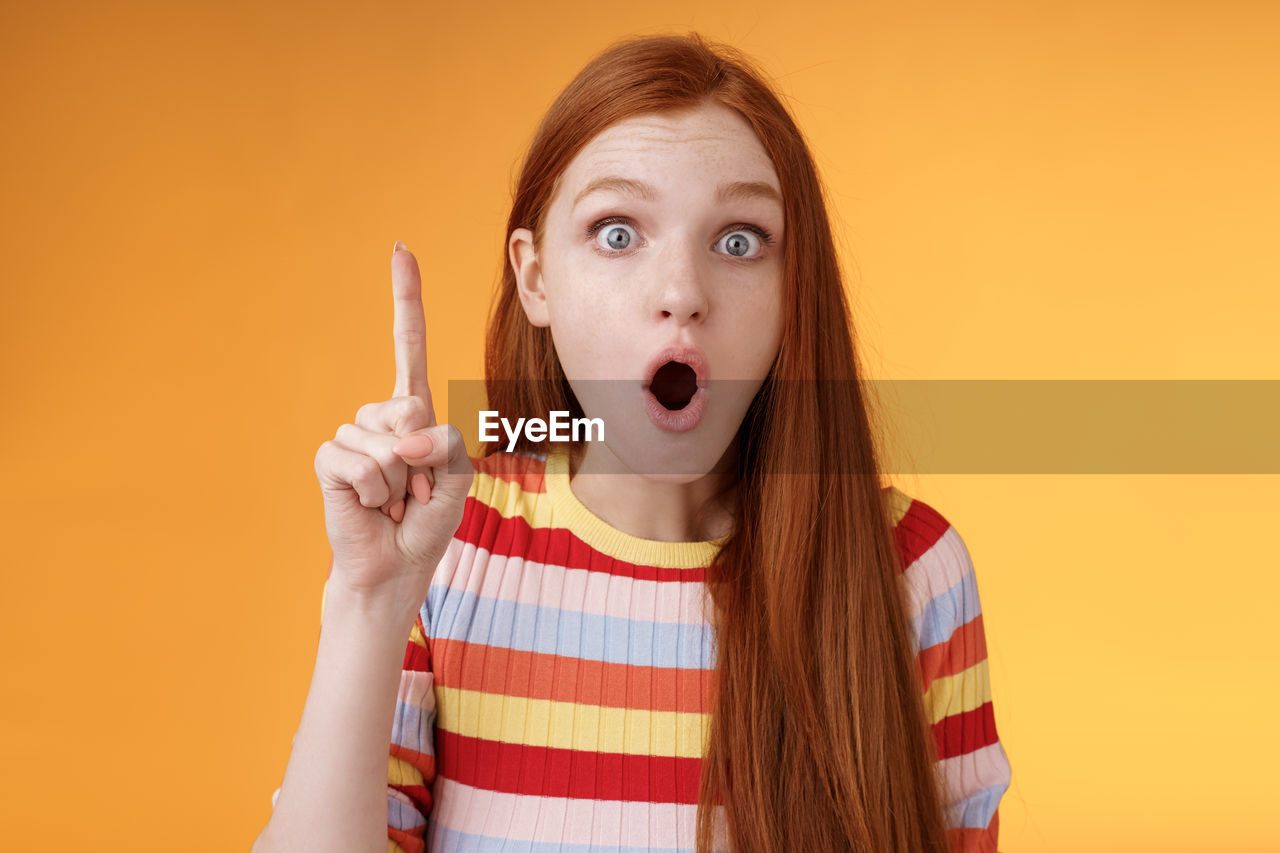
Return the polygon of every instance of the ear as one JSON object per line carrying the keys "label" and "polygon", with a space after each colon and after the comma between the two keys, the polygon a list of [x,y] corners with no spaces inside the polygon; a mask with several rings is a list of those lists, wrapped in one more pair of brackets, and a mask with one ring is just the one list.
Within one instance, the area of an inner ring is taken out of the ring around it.
{"label": "ear", "polygon": [[536,256],[533,232],[526,228],[518,228],[513,230],[509,238],[508,249],[511,264],[515,274],[517,292],[530,323],[536,327],[549,327],[550,323],[545,288],[540,264]]}

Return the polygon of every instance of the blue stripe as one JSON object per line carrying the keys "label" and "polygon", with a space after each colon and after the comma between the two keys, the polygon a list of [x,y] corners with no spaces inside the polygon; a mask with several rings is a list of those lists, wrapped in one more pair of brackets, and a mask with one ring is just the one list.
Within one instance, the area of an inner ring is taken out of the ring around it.
{"label": "blue stripe", "polygon": [[982,612],[977,590],[975,572],[969,571],[961,580],[949,589],[930,600],[914,621],[914,630],[917,644],[917,652],[947,640],[958,628],[967,623]]}
{"label": "blue stripe", "polygon": [[606,853],[687,853],[693,853],[693,848],[663,848],[589,844],[568,844],[557,842],[532,842],[458,832],[433,823],[429,831],[431,843],[429,849],[443,853],[458,853],[463,850],[469,853]]}
{"label": "blue stripe", "polygon": [[433,698],[433,710],[426,710],[414,704],[397,700],[393,721],[391,743],[426,754],[434,754],[434,729],[436,714]]}
{"label": "blue stripe", "polygon": [[1010,783],[1001,783],[977,791],[957,802],[949,804],[947,808],[949,825],[954,828],[967,828],[984,829],[988,827],[997,809],[1000,800]]}
{"label": "blue stripe", "polygon": [[392,789],[388,788],[388,827],[407,832],[413,829],[423,827],[426,823],[426,819],[418,809],[396,798],[397,792]]}
{"label": "blue stripe", "polygon": [[713,668],[712,627],[706,624],[656,623],[652,621],[627,619],[477,596],[441,585],[430,589],[431,607],[436,616],[436,635],[446,639],[532,652],[629,665],[708,670]]}

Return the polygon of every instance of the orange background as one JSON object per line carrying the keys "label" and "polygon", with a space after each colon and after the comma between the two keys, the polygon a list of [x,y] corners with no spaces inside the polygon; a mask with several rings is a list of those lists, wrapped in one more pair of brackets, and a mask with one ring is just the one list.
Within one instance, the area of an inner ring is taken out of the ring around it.
{"label": "orange background", "polygon": [[[501,269],[510,186],[537,121],[558,91],[593,54],[621,35],[694,30],[745,49],[777,77],[827,181],[872,378],[1278,378],[1280,192],[1280,7],[1262,2],[1000,2],[527,4],[217,3],[7,3],[3,16],[0,252],[5,556],[0,621],[5,676],[0,682],[0,844],[9,849],[245,851],[268,817],[310,681],[328,550],[313,455],[362,404],[390,397],[393,383],[389,254],[402,238],[424,267],[432,385],[482,376],[481,341],[489,294]],[[1014,775],[1001,806],[1002,851],[1279,850],[1274,616],[1277,598],[1276,476],[920,476],[899,481],[955,523],[975,559],[987,627],[996,720]]]}

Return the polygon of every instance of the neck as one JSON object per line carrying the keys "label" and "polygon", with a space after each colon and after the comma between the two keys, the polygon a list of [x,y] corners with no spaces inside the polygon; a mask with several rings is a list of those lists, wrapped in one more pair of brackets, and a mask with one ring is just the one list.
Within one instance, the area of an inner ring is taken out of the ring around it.
{"label": "neck", "polygon": [[[721,538],[731,532],[736,488],[732,483],[732,462],[736,459],[737,441],[736,436],[711,472],[682,482],[661,479],[636,473],[618,459],[603,442],[586,442],[579,461],[576,454],[570,454],[570,484],[577,499],[597,517],[614,528],[643,539],[674,542],[706,541]],[[694,518],[704,506],[708,507],[700,519]],[[717,492],[727,486],[725,492],[717,497]]]}

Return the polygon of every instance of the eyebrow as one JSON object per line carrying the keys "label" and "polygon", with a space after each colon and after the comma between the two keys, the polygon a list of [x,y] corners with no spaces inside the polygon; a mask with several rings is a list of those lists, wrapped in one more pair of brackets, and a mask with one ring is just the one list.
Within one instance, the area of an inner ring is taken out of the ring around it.
{"label": "eyebrow", "polygon": [[[648,201],[654,201],[657,194],[654,188],[646,183],[618,176],[605,176],[593,180],[575,197],[571,211],[587,196],[595,192],[610,191]],[[738,200],[761,199],[772,201],[783,207],[782,198],[778,190],[768,183],[757,181],[738,181],[719,185],[715,200],[720,203]]]}

